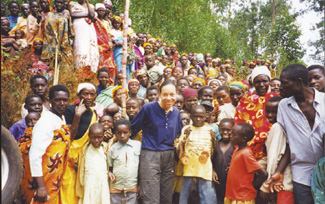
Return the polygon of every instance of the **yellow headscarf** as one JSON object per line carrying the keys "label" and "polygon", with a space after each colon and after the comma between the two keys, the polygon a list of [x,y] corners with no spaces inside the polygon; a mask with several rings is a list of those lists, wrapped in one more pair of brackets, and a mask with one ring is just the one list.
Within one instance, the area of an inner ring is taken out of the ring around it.
{"label": "yellow headscarf", "polygon": [[203,84],[204,87],[206,85],[205,80],[199,77],[195,79],[192,81],[192,84],[194,84],[194,82],[199,81],[201,81]]}

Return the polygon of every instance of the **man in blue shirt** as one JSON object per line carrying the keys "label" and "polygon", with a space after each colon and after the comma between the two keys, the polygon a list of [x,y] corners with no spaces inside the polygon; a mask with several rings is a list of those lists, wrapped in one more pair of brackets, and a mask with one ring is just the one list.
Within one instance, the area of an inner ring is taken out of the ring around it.
{"label": "man in blue shirt", "polygon": [[176,100],[177,93],[176,86],[169,80],[163,82],[160,88],[160,101],[145,104],[133,120],[131,125],[132,129],[132,138],[142,129],[142,148],[140,158],[140,169],[139,173],[140,179],[140,194],[142,199],[142,203],[147,204],[172,204],[172,197],[174,177],[174,167],[175,163],[174,156],[174,141],[176,138],[177,134],[180,134],[182,127],[182,122],[180,114],[177,108],[173,106]]}

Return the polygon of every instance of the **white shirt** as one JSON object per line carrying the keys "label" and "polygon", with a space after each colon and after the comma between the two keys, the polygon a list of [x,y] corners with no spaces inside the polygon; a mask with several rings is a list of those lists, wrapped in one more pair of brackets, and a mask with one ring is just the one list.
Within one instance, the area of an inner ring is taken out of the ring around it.
{"label": "white shirt", "polygon": [[61,129],[61,125],[66,125],[66,122],[64,116],[62,116],[62,119],[58,116],[50,111],[45,111],[42,115],[39,120],[36,124],[33,129],[32,137],[32,141],[29,154],[29,159],[32,177],[38,177],[43,176],[42,165],[42,156],[45,154],[46,150],[51,143],[53,139],[54,134],[52,133],[56,130]]}

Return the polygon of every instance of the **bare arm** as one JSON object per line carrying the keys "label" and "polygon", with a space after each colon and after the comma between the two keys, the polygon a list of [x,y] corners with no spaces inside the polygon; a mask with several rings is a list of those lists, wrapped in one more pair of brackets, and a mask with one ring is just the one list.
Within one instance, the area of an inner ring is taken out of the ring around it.
{"label": "bare arm", "polygon": [[263,168],[261,169],[256,170],[256,172],[258,175],[257,177],[252,183],[255,189],[259,189],[263,183],[267,178],[268,175],[266,171]]}
{"label": "bare arm", "polygon": [[83,98],[80,103],[75,109],[75,113],[72,123],[70,127],[71,139],[71,141],[73,141],[78,131],[80,119],[82,115],[87,109],[83,102]]}
{"label": "bare arm", "polygon": [[37,201],[41,203],[44,203],[48,201],[48,193],[42,176],[40,177],[33,177],[33,178],[37,185],[37,188],[35,197],[35,201]]}

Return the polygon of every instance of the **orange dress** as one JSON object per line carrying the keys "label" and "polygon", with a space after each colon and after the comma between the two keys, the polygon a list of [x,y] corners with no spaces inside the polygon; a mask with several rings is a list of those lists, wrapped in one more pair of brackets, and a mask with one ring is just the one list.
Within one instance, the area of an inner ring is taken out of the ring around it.
{"label": "orange dress", "polygon": [[[62,178],[66,168],[67,164],[67,158],[69,150],[70,144],[70,133],[69,129],[67,125],[62,125],[61,129],[55,130],[53,139],[51,143],[46,150],[45,154],[42,157],[42,164],[43,178],[48,194],[50,198],[46,203],[51,204],[60,204],[60,188],[62,184]],[[32,198],[31,203],[39,203]],[[23,162],[26,163],[26,161]]]}

